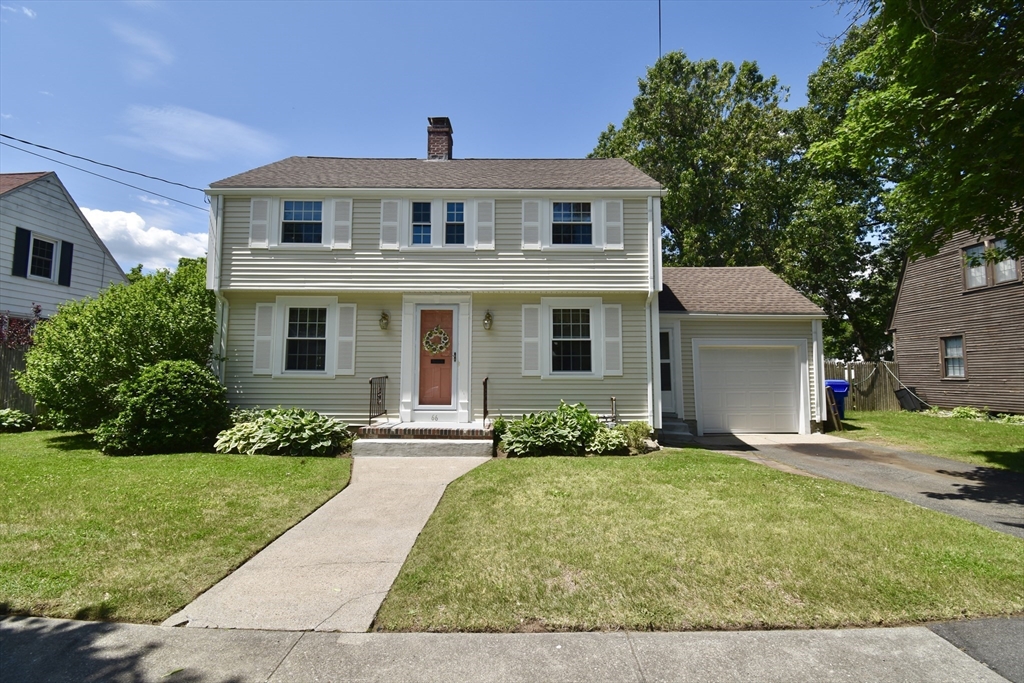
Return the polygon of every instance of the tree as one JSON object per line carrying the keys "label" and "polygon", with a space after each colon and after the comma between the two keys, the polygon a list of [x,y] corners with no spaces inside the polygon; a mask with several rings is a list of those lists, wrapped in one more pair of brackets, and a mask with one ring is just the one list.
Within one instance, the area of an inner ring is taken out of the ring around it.
{"label": "tree", "polygon": [[134,278],[130,283],[112,286],[96,297],[65,303],[51,319],[40,324],[35,331],[34,344],[26,358],[26,370],[17,378],[22,389],[33,396],[51,424],[63,430],[90,430],[119,413],[114,400],[121,382],[136,378],[145,367],[164,360],[191,360],[201,365],[208,365],[215,328],[215,296],[205,288],[205,259],[180,259],[175,272],[165,270]]}
{"label": "tree", "polygon": [[863,0],[878,37],[848,65],[869,87],[859,88],[851,99],[848,113],[833,138],[818,140],[810,155],[826,163],[853,164],[872,175],[886,179],[893,187],[886,203],[899,216],[899,227],[911,256],[932,254],[958,230],[1006,238],[1011,252],[1024,253],[1021,204],[1024,199],[1024,4],[1013,0]]}
{"label": "tree", "polygon": [[779,106],[788,94],[774,76],[764,77],[755,63],[743,62],[738,69],[732,63],[713,60],[691,62],[681,51],[664,55],[639,82],[639,93],[620,128],[610,125],[601,135],[591,157],[620,157],[628,160],[666,187],[662,208],[666,264],[696,266],[754,265],[774,262],[775,252],[790,212],[790,185],[785,179],[792,161],[791,114]]}

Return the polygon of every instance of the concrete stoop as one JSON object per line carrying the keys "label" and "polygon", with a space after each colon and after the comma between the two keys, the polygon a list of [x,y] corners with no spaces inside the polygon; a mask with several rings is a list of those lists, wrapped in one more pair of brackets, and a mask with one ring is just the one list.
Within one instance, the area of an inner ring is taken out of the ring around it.
{"label": "concrete stoop", "polygon": [[689,426],[684,420],[663,418],[662,428],[658,431],[657,438],[660,445],[665,446],[678,446],[694,442],[694,437],[690,430]]}
{"label": "concrete stoop", "polygon": [[494,455],[493,430],[481,423],[439,425],[434,423],[404,423],[396,421],[374,423],[358,430],[359,437],[353,444],[352,456],[357,457],[388,456],[393,457],[454,456],[475,457],[490,457]]}

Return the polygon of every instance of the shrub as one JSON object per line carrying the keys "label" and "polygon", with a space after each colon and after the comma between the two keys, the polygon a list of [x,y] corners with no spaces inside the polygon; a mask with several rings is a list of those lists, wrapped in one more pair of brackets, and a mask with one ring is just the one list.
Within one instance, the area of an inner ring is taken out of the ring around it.
{"label": "shrub", "polygon": [[231,409],[230,418],[231,425],[237,425],[255,421],[263,415],[265,411],[258,408],[249,409],[237,408],[238,407]]}
{"label": "shrub", "polygon": [[260,412],[252,421],[238,423],[218,435],[215,446],[218,453],[229,453],[301,456],[331,456],[349,448],[355,437],[349,431],[346,424],[316,412],[296,408],[288,409],[277,408]]}
{"label": "shrub", "polygon": [[96,434],[96,440],[105,454],[141,454],[209,450],[218,434],[229,422],[226,390],[209,370],[191,361],[162,361],[144,369],[138,377],[122,384],[114,401],[121,410],[116,417],[101,424]]}
{"label": "shrub", "polygon": [[983,411],[973,407],[967,406],[962,406],[952,409],[952,417],[960,419],[983,420],[988,419],[987,411]]}
{"label": "shrub", "polygon": [[616,425],[615,429],[623,434],[630,451],[635,454],[642,454],[648,451],[646,443],[652,431],[651,426],[645,421],[633,421],[626,424]]}
{"label": "shrub", "polygon": [[27,431],[33,429],[33,418],[29,415],[17,409],[0,409],[0,433],[16,432]]}
{"label": "shrub", "polygon": [[120,385],[139,376],[143,368],[165,360],[190,360],[203,367],[211,359],[211,342],[215,331],[214,294],[205,287],[205,259],[180,259],[176,272],[162,271],[149,275],[134,274],[131,284],[111,286],[97,297],[63,303],[55,315],[35,328],[32,346],[26,356],[26,370],[17,376],[20,387],[35,398],[38,408],[56,428],[66,430],[92,429],[116,417],[120,409],[115,400]]}
{"label": "shrub", "polygon": [[495,418],[492,424],[493,438],[495,443],[499,443],[502,439],[507,431],[508,427],[508,421],[502,416]]}
{"label": "shrub", "polygon": [[567,404],[562,400],[557,410],[529,414],[517,420],[510,421],[501,443],[502,449],[512,457],[525,457],[545,455],[562,455],[579,456],[585,454],[588,446],[598,431],[599,425],[597,418],[590,413],[584,404]]}
{"label": "shrub", "polygon": [[1001,414],[997,416],[999,422],[1007,424],[1024,426],[1024,415],[1016,414]]}
{"label": "shrub", "polygon": [[630,447],[625,432],[617,428],[613,429],[601,425],[596,433],[587,446],[587,452],[596,455],[625,455],[630,453]]}

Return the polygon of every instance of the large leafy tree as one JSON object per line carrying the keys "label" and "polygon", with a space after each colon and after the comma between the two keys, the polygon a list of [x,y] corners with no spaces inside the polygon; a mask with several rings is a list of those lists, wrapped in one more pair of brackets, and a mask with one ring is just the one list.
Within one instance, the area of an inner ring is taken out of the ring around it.
{"label": "large leafy tree", "polygon": [[858,54],[848,67],[871,86],[858,89],[851,98],[848,113],[832,138],[818,140],[811,150],[812,157],[842,166],[850,163],[893,184],[887,204],[898,213],[899,227],[911,256],[932,254],[957,231],[966,230],[979,235],[993,234],[1007,238],[1011,250],[1024,254],[1021,205],[1024,200],[1024,4],[1017,0],[861,0],[878,35],[872,44]]}
{"label": "large leafy tree", "polygon": [[114,400],[121,382],[136,378],[145,367],[164,360],[191,360],[201,365],[208,364],[215,329],[214,294],[205,288],[205,259],[180,259],[176,271],[160,271],[146,276],[135,270],[128,284],[111,286],[97,297],[62,304],[55,316],[36,327],[33,346],[26,356],[26,370],[17,378],[22,389],[32,396],[54,426],[67,430],[90,430],[118,413]]}
{"label": "large leafy tree", "polygon": [[779,106],[788,94],[774,76],[764,77],[755,63],[745,62],[739,66],[714,60],[690,61],[681,51],[664,55],[639,82],[639,93],[620,128],[611,125],[601,135],[592,157],[624,157],[666,187],[662,205],[666,264],[694,266],[754,265],[772,262],[790,213],[790,184],[784,181],[792,164],[791,113]]}

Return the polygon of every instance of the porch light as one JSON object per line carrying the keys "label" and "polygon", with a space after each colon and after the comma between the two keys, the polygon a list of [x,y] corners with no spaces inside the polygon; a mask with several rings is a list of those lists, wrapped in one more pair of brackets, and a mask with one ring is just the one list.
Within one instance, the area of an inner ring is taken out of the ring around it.
{"label": "porch light", "polygon": [[489,311],[487,311],[483,319],[482,323],[485,330],[490,330],[492,326],[493,322],[493,317]]}
{"label": "porch light", "polygon": [[387,312],[382,312],[378,322],[381,330],[387,330],[389,325],[390,318]]}

